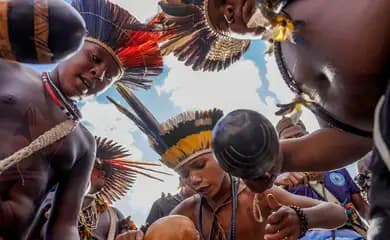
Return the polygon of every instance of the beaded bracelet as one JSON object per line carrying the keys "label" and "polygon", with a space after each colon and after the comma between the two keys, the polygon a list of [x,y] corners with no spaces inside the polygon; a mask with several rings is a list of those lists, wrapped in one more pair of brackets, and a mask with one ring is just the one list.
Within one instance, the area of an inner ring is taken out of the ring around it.
{"label": "beaded bracelet", "polygon": [[306,215],[300,207],[294,205],[290,206],[289,207],[295,211],[299,219],[300,223],[300,233],[299,238],[303,237],[308,229],[308,223]]}

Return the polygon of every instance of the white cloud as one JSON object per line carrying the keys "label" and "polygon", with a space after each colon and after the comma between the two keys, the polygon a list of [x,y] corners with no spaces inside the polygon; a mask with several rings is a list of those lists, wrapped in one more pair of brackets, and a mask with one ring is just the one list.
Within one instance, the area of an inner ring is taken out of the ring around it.
{"label": "white cloud", "polygon": [[[266,98],[266,103],[262,102],[258,94],[259,89],[262,81],[259,76],[258,69],[252,60],[242,60],[234,64],[224,71],[218,72],[195,72],[171,55],[165,58],[165,63],[170,69],[168,76],[162,85],[155,87],[159,93],[168,93],[172,102],[183,110],[206,109],[217,107],[223,110],[227,113],[233,110],[241,108],[252,109],[258,111],[264,115],[275,124],[280,119],[273,114],[278,110],[275,103],[271,97]],[[290,102],[294,96],[282,79],[273,57],[266,57],[266,64],[267,72],[266,77],[269,82],[269,90],[276,93],[282,103]],[[313,115],[305,109],[302,118],[310,131],[318,129],[318,124]]]}
{"label": "white cloud", "polygon": [[[140,21],[144,22],[154,16],[159,10],[158,4],[159,0],[115,0],[116,4],[117,3],[121,6],[126,9],[133,15],[137,17]],[[139,3],[142,1],[142,4]]]}
{"label": "white cloud", "polygon": [[173,171],[164,166],[158,169],[166,172],[173,173],[173,176],[163,176],[164,182],[160,182],[146,177],[141,175],[137,176],[137,180],[136,183],[129,193],[122,199],[114,204],[114,206],[121,210],[124,215],[126,216],[130,215],[135,222],[139,226],[145,223],[146,218],[154,201],[161,197],[162,192],[174,194],[177,190],[178,184],[179,184],[178,177]]}
{"label": "white cloud", "polygon": [[184,110],[199,109],[207,109],[215,107],[222,109],[226,113],[239,108],[253,109],[261,112],[272,119],[272,109],[265,105],[261,100],[257,92],[261,86],[261,81],[259,75],[258,70],[253,61],[249,60],[243,60],[234,64],[224,71],[218,72],[194,72],[190,67],[186,67],[183,63],[178,61],[172,55],[165,59],[166,64],[170,69],[167,77],[162,85],[156,87],[159,93],[166,93],[170,94],[170,100],[177,106]]}
{"label": "white cloud", "polygon": [[[266,77],[269,82],[269,89],[276,94],[281,103],[287,103],[291,102],[294,97],[294,95],[290,89],[288,88],[281,75],[277,65],[274,56],[270,57],[266,56],[265,60],[267,72]],[[310,132],[315,130],[319,128],[318,122],[313,114],[308,110],[304,108],[303,114],[301,118],[304,123],[306,127]],[[276,103],[270,101],[269,104],[275,106]],[[275,109],[276,111],[276,106]]]}
{"label": "white cloud", "polygon": [[[132,135],[138,128],[126,117],[120,113],[110,104],[100,104],[93,100],[89,100],[82,108],[83,120],[88,121],[87,127],[93,134],[98,136],[107,137],[127,147],[132,154],[131,159],[134,160],[142,160],[142,152],[134,144],[134,139]],[[135,185],[124,198],[114,204],[119,209],[126,215],[131,215],[133,220],[139,225],[143,224],[151,206],[152,206],[153,201],[159,198],[162,192],[169,193],[167,192],[173,193],[176,191],[178,184],[178,176],[172,176],[156,175],[163,179],[163,183],[148,178],[143,176],[138,176]],[[163,166],[162,168],[153,168],[171,173],[173,172]]]}
{"label": "white cloud", "polygon": [[139,149],[134,146],[134,140],[132,134],[137,128],[130,120],[123,115],[118,112],[111,104],[100,104],[95,101],[90,100],[83,106],[81,110],[83,115],[83,119],[92,125],[87,124],[86,127],[95,135],[112,139],[117,142],[129,148],[134,158],[141,158],[141,153]]}

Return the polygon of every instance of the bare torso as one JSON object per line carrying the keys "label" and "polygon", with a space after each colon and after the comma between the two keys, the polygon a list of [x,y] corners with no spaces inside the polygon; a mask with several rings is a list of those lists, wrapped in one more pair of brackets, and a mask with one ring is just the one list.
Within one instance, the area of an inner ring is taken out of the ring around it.
{"label": "bare torso", "polygon": [[[24,160],[17,165],[4,172],[0,177],[0,218],[8,221],[0,221],[0,235],[7,239],[19,239],[24,235],[34,216],[35,211],[47,192],[55,183],[60,182],[63,175],[68,174],[78,159],[85,154],[92,138],[87,130],[79,126],[72,133],[62,140]],[[32,71],[18,64],[12,64],[1,61],[0,66],[1,77],[0,82],[0,138],[3,139],[0,144],[0,160],[5,158],[27,145],[33,140],[43,133],[66,119],[65,115],[53,102],[45,92],[39,75]],[[85,169],[85,174],[89,173],[90,169]]]}
{"label": "bare torso", "polygon": [[[254,193],[247,188],[242,192],[241,192],[238,198],[238,202],[236,226],[237,227],[236,234],[236,240],[258,240],[264,238],[264,229],[266,224],[266,220],[271,211],[268,206],[265,198],[260,200],[259,205],[261,209],[263,219],[262,223],[257,222],[253,214],[253,205]],[[220,210],[218,214],[218,221],[220,225],[224,230],[226,238],[229,234],[231,223],[232,205],[230,202]],[[186,208],[190,214],[183,214],[192,219],[196,225],[199,209],[198,201],[200,201],[199,195],[196,195],[186,200]],[[213,215],[209,208],[203,207],[203,214],[202,222],[203,230],[203,236],[208,240],[210,234]]]}
{"label": "bare torso", "polygon": [[305,41],[304,45],[296,45],[289,43],[282,43],[282,52],[288,69],[293,75],[295,80],[303,85],[303,90],[313,96],[326,109],[340,120],[366,130],[371,130],[374,110],[379,97],[383,92],[387,84],[389,75],[390,27],[390,2],[386,0],[364,0],[352,1],[334,0],[330,1],[322,0],[294,0],[284,9],[296,20],[302,20],[306,23],[301,33]]}

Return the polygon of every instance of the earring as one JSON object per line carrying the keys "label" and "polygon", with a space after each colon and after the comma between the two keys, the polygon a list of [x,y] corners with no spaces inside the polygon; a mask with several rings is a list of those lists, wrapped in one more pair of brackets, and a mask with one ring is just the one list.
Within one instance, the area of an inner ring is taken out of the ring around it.
{"label": "earring", "polygon": [[228,24],[229,25],[233,23],[234,19],[230,20],[229,19],[225,14],[224,17],[226,21]]}

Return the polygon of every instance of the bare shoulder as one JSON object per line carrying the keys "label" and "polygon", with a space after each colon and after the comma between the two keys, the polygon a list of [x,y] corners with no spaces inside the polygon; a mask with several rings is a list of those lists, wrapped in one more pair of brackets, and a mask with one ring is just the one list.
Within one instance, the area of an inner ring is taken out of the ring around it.
{"label": "bare shoulder", "polygon": [[[3,76],[7,76],[5,77],[0,78],[0,82],[15,82],[15,80],[19,79],[23,79],[23,80],[27,78],[31,83],[31,80],[38,80],[39,78],[39,74],[31,68],[27,66],[20,63],[7,61],[0,59],[0,71],[2,75]],[[12,77],[11,79],[8,77]]]}
{"label": "bare shoulder", "polygon": [[96,141],[94,136],[92,134],[83,124],[79,124],[81,141],[83,141],[89,149],[91,146],[92,145],[96,145]]}
{"label": "bare shoulder", "polygon": [[[65,171],[67,172],[72,170],[76,165],[81,166],[87,166],[91,165],[94,160],[96,151],[96,143],[94,137],[82,124],[79,124],[73,132],[63,139],[59,141],[51,147],[51,151],[55,153],[55,154],[52,158],[51,164],[53,169],[60,172]],[[89,171],[89,169],[85,169],[85,171]]]}
{"label": "bare shoulder", "polygon": [[188,198],[183,201],[171,211],[170,215],[183,215],[188,217],[194,221],[196,217],[195,213],[197,210],[197,206],[199,205],[200,197],[198,194],[196,194],[191,197]]}

